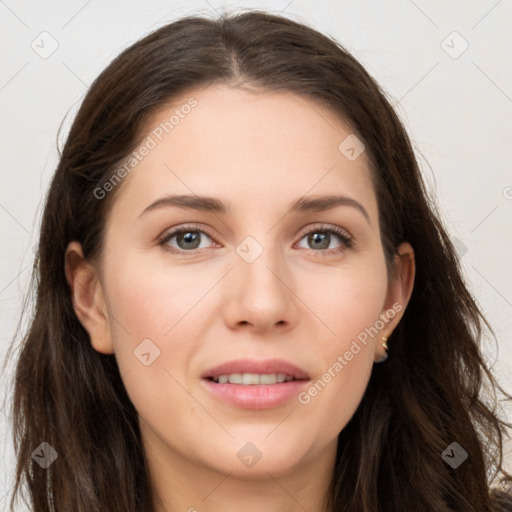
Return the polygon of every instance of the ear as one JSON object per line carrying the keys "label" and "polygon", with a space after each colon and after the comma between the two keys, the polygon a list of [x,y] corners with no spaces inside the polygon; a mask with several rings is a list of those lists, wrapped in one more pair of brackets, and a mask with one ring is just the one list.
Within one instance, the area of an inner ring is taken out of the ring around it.
{"label": "ear", "polygon": [[[415,276],[415,260],[414,251],[411,245],[404,241],[397,249],[398,254],[395,257],[395,275],[390,277],[390,281],[388,285],[388,290],[381,317],[385,322],[385,326],[379,334],[380,338],[384,337],[388,338],[401,320],[411,296],[413,288]],[[381,344],[383,340],[379,339],[375,346],[377,360],[383,360],[386,356],[386,351]]]}
{"label": "ear", "polygon": [[82,248],[80,243],[73,241],[68,244],[65,255],[65,272],[67,281],[70,287],[74,310],[79,320],[88,333],[93,348],[102,354],[113,354],[114,350],[110,329],[110,322],[102,287],[98,274],[94,266],[87,262],[84,257]]}

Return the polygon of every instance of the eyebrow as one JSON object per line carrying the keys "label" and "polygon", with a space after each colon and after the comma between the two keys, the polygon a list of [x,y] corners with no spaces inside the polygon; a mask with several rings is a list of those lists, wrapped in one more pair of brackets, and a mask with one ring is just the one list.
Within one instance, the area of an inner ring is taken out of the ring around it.
{"label": "eyebrow", "polygon": [[[174,195],[166,196],[156,200],[144,209],[138,217],[142,217],[147,213],[153,210],[168,207],[176,207],[201,211],[224,215],[230,214],[230,205],[216,198],[186,194],[184,195]],[[290,213],[298,213],[312,211],[316,212],[329,210],[336,207],[343,206],[353,207],[362,213],[366,220],[371,225],[370,217],[366,209],[356,200],[347,196],[341,195],[326,195],[324,196],[317,196],[303,197],[295,201],[289,208]]]}

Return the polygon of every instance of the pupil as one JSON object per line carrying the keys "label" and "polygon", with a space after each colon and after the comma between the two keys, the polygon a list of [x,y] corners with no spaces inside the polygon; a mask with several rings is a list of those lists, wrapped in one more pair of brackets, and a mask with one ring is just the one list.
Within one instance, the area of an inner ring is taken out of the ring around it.
{"label": "pupil", "polygon": [[324,249],[328,247],[329,245],[329,234],[327,233],[321,234],[315,233],[311,235],[312,241],[315,243],[319,242],[320,246],[315,247],[317,248]]}
{"label": "pupil", "polygon": [[[199,238],[197,233],[186,232],[179,235],[178,239],[183,240],[184,240],[186,245],[192,243],[193,247],[188,246],[184,248],[193,248],[191,249],[197,248]],[[194,245],[194,237],[196,238],[195,243]]]}

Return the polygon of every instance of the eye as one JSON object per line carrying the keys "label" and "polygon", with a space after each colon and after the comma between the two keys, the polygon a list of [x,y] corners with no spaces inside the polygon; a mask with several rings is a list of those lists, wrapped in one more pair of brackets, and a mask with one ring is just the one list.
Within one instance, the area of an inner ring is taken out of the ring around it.
{"label": "eye", "polygon": [[[344,230],[336,226],[326,226],[318,223],[311,228],[302,236],[301,240],[307,237],[307,243],[311,244],[313,252],[324,256],[342,252],[353,247],[354,243],[353,237]],[[197,225],[191,225],[181,227],[163,235],[158,241],[159,245],[169,252],[188,255],[193,255],[195,252],[208,246],[208,244],[201,246],[201,238],[204,236],[213,241],[213,237]],[[329,249],[333,236],[342,242],[340,246]],[[176,247],[170,243],[175,238]]]}
{"label": "eye", "polygon": [[[314,226],[313,229],[310,228],[307,233],[303,236],[301,240],[305,238],[307,243],[310,244],[314,252],[324,255],[328,255],[342,252],[353,247],[353,237],[349,235],[346,231],[336,226],[327,227],[327,226],[319,224]],[[327,250],[332,241],[332,234],[339,240],[341,240],[341,247],[337,247]]]}
{"label": "eye", "polygon": [[[165,248],[164,249],[174,253],[183,253],[181,254],[191,253],[190,251],[201,249],[205,247],[200,247],[201,237],[202,235],[206,235],[206,237],[212,239],[212,237],[198,226],[193,225],[191,226],[184,226],[165,234],[157,243]],[[175,238],[178,245],[178,248],[173,247],[168,243]]]}

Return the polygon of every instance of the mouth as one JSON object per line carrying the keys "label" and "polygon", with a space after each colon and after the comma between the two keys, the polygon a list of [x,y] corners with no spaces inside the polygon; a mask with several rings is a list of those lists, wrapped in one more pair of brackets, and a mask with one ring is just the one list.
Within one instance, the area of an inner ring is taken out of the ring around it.
{"label": "mouth", "polygon": [[295,380],[305,380],[309,379],[309,375],[300,367],[288,361],[280,359],[256,360],[252,359],[237,359],[220,364],[208,370],[201,375],[202,379],[207,379],[217,383],[225,383],[243,385],[276,384]]}
{"label": "mouth", "polygon": [[270,409],[284,406],[296,397],[304,388],[311,379],[307,373],[296,365],[284,360],[276,359],[261,361],[245,359],[240,359],[221,364],[205,372],[201,376],[202,385],[211,396],[227,405],[243,409]]}
{"label": "mouth", "polygon": [[260,374],[252,373],[232,373],[230,374],[221,374],[217,377],[207,377],[206,379],[212,382],[220,384],[231,384],[248,386],[261,385],[273,385],[298,380],[306,380],[304,379],[297,379],[291,375],[283,373]]}

